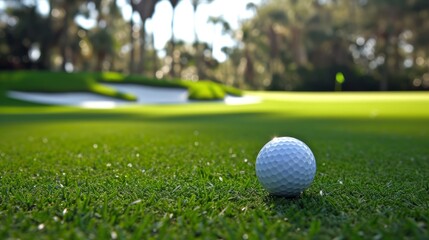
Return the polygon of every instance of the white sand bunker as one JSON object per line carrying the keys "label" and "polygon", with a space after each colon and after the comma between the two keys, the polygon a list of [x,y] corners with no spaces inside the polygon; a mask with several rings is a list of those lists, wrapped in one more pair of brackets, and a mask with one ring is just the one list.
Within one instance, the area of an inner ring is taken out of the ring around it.
{"label": "white sand bunker", "polygon": [[116,89],[121,92],[128,93],[132,94],[138,98],[136,103],[141,104],[166,104],[171,103],[175,104],[182,103],[188,103],[188,90],[179,88],[167,88],[157,87],[145,86],[134,84],[103,84],[109,87]]}
{"label": "white sand bunker", "polygon": [[[166,88],[145,86],[133,84],[105,84],[105,85],[116,89],[121,92],[134,94],[137,98],[137,102],[131,102],[91,93],[35,93],[12,91],[8,91],[8,97],[31,102],[53,105],[57,105],[76,106],[86,108],[94,108],[105,109],[112,108],[123,105],[130,105],[137,104],[141,105],[148,104],[178,104],[191,103],[188,99],[188,92],[186,89],[174,88]],[[225,104],[230,105],[238,105],[259,103],[261,101],[259,97],[248,96],[240,97],[226,96],[224,100]]]}
{"label": "white sand bunker", "polygon": [[91,93],[41,93],[9,91],[7,95],[11,98],[32,102],[51,105],[56,105],[77,106],[87,108],[112,108],[129,103],[123,100],[116,99]]}

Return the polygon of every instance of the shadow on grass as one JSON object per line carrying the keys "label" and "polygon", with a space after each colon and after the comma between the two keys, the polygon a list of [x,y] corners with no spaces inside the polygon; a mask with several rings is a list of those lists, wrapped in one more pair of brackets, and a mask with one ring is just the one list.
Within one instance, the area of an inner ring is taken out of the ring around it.
{"label": "shadow on grass", "polygon": [[29,102],[15,99],[4,97],[5,93],[4,93],[0,91],[0,107],[49,107],[53,105]]}
{"label": "shadow on grass", "polygon": [[250,112],[233,113],[211,114],[199,114],[167,116],[158,116],[149,114],[141,113],[136,114],[123,112],[121,113],[105,111],[96,111],[86,110],[88,111],[53,113],[48,112],[46,113],[16,113],[0,114],[0,122],[9,122],[14,123],[19,122],[26,123],[46,121],[47,122],[56,122],[58,121],[63,122],[80,120],[85,121],[113,121],[130,122],[137,121],[156,122],[161,123],[165,122],[178,123],[196,123],[194,122],[203,123],[218,123],[222,121],[232,122],[241,121],[247,119],[251,120],[257,118],[270,118],[269,114]]}
{"label": "shadow on grass", "polygon": [[302,194],[301,196],[290,198],[280,196],[268,195],[264,198],[264,202],[266,202],[268,206],[277,213],[281,215],[289,216],[300,215],[305,214],[303,215],[315,216],[322,213],[338,214],[338,213],[334,206],[324,197],[317,194]]}
{"label": "shadow on grass", "polygon": [[321,226],[325,219],[330,219],[332,224],[336,224],[341,225],[345,219],[339,210],[330,202],[324,197],[317,194],[309,194],[307,193],[295,198],[288,198],[269,195],[265,197],[264,201],[276,215],[276,217],[280,218],[284,221],[301,228],[301,230],[308,230],[309,236],[313,236],[322,231]]}

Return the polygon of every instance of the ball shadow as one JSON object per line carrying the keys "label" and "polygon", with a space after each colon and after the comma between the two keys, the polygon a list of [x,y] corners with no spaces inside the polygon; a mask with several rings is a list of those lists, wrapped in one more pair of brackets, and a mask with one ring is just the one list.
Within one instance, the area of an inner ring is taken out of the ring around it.
{"label": "ball shadow", "polygon": [[265,196],[264,201],[271,210],[275,212],[277,216],[282,217],[288,218],[289,222],[302,222],[304,216],[310,223],[314,218],[325,217],[330,217],[328,216],[336,217],[341,215],[340,211],[332,204],[326,196],[322,196],[317,193],[307,193],[305,192],[299,196],[293,198],[280,196],[270,195]]}

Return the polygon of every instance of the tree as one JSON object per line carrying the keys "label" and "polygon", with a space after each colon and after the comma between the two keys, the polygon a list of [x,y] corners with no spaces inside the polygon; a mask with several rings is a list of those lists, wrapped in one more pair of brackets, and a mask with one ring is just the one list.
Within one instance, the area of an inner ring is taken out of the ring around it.
{"label": "tree", "polygon": [[[152,17],[154,13],[156,4],[159,0],[130,0],[131,5],[133,10],[139,14],[142,24],[140,32],[140,53],[138,67],[137,72],[142,73],[144,73],[144,69],[146,48],[146,33],[145,26],[146,20]],[[133,31],[133,26],[131,26],[131,31]]]}
{"label": "tree", "polygon": [[170,4],[172,5],[173,11],[171,22],[171,38],[170,42],[171,50],[171,64],[170,73],[172,77],[176,77],[177,75],[176,70],[178,67],[177,65],[176,67],[177,61],[177,59],[180,58],[180,54],[178,51],[176,54],[176,48],[175,50],[176,42],[175,44],[174,26],[175,11],[176,7],[180,1],[181,0],[169,0]]}

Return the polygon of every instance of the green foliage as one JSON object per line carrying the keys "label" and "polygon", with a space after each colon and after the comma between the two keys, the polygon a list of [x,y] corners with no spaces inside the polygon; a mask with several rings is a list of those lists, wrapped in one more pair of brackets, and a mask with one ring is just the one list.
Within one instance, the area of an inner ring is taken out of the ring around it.
{"label": "green foliage", "polygon": [[[346,94],[258,93],[265,100],[260,104],[234,107],[208,103],[174,106],[148,106],[94,111],[60,107],[0,108],[0,235],[2,239],[86,239],[244,239],[426,239],[428,235],[429,169],[429,155],[428,94],[402,93],[387,94],[353,93]],[[309,145],[316,156],[317,171],[314,183],[299,198],[291,199],[270,196],[259,184],[255,174],[255,159],[260,148],[274,136],[295,136]]]}
{"label": "green foliage", "polygon": [[[427,0],[328,1],[268,0],[259,4],[249,3],[246,9],[254,12],[253,16],[241,22],[240,29],[232,29],[229,22],[221,16],[211,16],[207,21],[221,27],[223,32],[240,42],[232,47],[222,49],[227,55],[227,61],[219,62],[213,57],[213,43],[201,42],[196,31],[195,42],[191,44],[175,39],[174,34],[164,50],[171,61],[163,61],[153,46],[155,40],[146,34],[145,23],[154,13],[159,0],[136,1],[126,0],[127,4],[140,16],[141,25],[125,19],[115,1],[86,1],[82,0],[56,1],[45,1],[50,5],[48,15],[42,15],[38,9],[39,1],[6,1],[2,12],[4,17],[0,18],[1,35],[0,40],[0,69],[29,69],[64,70],[72,64],[74,71],[108,71],[129,72],[133,74],[154,74],[160,69],[170,69],[168,74],[173,77],[188,76],[193,79],[206,79],[244,88],[276,90],[301,90],[332,91],[337,88],[330,72],[322,71],[340,65],[345,66],[352,71],[365,71],[365,76],[351,76],[350,80],[364,78],[363,84],[355,83],[344,86],[344,90],[372,90],[375,81],[377,90],[422,90],[429,89],[426,79],[429,51],[429,4]],[[73,20],[79,17],[92,18],[96,15],[96,26],[90,29]],[[196,12],[200,4],[208,4],[213,0],[194,0],[190,2]],[[327,77],[307,78],[311,74],[300,69],[313,70]],[[174,11],[180,1],[170,0]],[[208,93],[210,89],[199,87]],[[174,29],[174,21],[170,24]]]}
{"label": "green foliage", "polygon": [[196,100],[217,100],[224,99],[226,93],[222,87],[215,83],[208,81],[201,81],[197,83],[199,84],[192,83],[188,85],[189,93],[189,99]]}
{"label": "green foliage", "polygon": [[[247,64],[243,72],[248,72],[251,77],[242,74],[243,81],[247,81],[247,86],[257,89],[282,90],[301,90],[303,85],[306,90],[319,91],[334,91],[335,79],[330,72],[323,72],[339,65],[347,67],[353,72],[364,71],[366,76],[347,76],[347,81],[365,77],[363,84],[355,83],[343,86],[343,90],[374,90],[373,86],[376,82],[376,90],[393,90],[428,89],[429,85],[417,84],[411,84],[415,78],[419,83],[424,76],[421,70],[427,72],[426,62],[428,54],[428,41],[424,41],[429,35],[429,24],[426,24],[429,16],[429,4],[425,0],[411,1],[307,1],[285,0],[270,0],[263,3],[256,9],[254,17],[244,22],[241,27],[242,39],[241,57],[246,59]],[[323,74],[312,79],[308,78],[310,74],[300,69],[313,70]],[[415,62],[407,67],[404,61]],[[421,64],[415,64],[418,58]],[[255,73],[254,68],[261,69]]]}
{"label": "green foliage", "polygon": [[293,90],[302,91],[334,91],[336,87],[336,76],[338,72],[342,72],[344,76],[347,76],[347,81],[342,82],[341,87],[343,91],[375,91],[379,89],[379,84],[374,78],[355,69],[347,66],[338,65],[334,65],[326,68],[298,68],[297,72],[301,78],[301,81],[296,82],[293,86]]}

